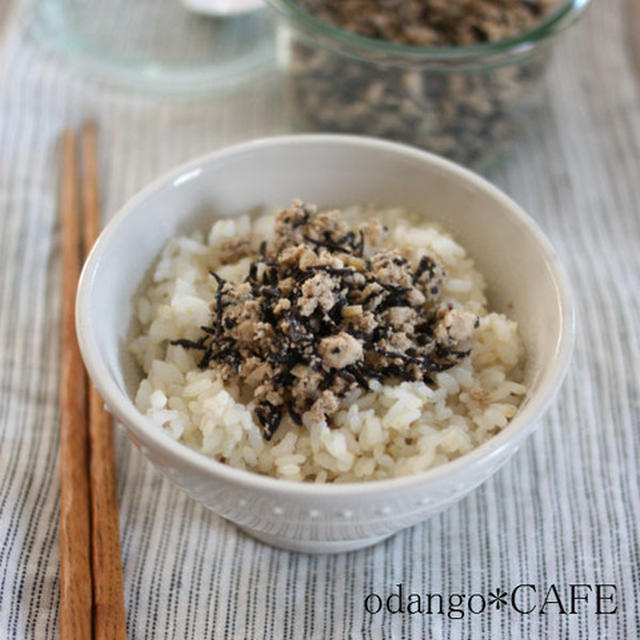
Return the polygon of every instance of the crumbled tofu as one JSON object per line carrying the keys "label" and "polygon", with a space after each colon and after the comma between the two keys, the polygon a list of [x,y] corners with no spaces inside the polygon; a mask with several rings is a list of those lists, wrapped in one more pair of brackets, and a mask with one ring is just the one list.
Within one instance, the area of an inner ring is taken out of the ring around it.
{"label": "crumbled tofu", "polygon": [[440,344],[448,346],[455,343],[463,343],[471,339],[478,322],[477,315],[466,310],[454,309],[450,309],[443,314],[434,331],[434,335]]}
{"label": "crumbled tofu", "polygon": [[338,369],[344,368],[363,359],[363,347],[361,341],[347,333],[342,332],[336,335],[325,337],[320,341],[318,350],[323,359],[323,362],[326,366]]}

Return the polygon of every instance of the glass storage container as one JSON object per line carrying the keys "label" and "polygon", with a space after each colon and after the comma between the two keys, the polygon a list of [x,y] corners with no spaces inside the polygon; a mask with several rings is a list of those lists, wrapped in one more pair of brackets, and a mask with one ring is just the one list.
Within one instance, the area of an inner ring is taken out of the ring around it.
{"label": "glass storage container", "polygon": [[503,41],[456,47],[424,47],[400,44],[369,38],[347,31],[314,16],[292,0],[267,0],[283,18],[281,36],[285,49],[291,91],[300,127],[313,130],[356,133],[393,139],[420,146],[468,165],[476,165],[495,155],[514,137],[529,112],[541,99],[536,91],[559,33],[576,20],[590,0],[563,1],[534,28]]}

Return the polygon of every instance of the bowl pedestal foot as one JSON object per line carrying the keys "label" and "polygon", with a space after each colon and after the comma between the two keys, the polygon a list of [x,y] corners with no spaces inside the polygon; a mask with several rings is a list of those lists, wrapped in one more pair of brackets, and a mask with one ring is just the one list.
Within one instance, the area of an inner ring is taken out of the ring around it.
{"label": "bowl pedestal foot", "polygon": [[259,541],[269,545],[283,550],[307,553],[327,554],[348,552],[365,548],[378,543],[394,534],[394,533],[353,540],[336,541],[314,540],[303,540],[291,539],[256,531],[237,525],[239,529],[251,537]]}

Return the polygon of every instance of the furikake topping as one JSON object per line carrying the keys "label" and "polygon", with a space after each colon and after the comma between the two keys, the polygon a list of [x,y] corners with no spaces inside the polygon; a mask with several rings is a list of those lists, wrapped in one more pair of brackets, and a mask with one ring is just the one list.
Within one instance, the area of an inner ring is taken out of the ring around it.
{"label": "furikake topping", "polygon": [[297,0],[302,7],[319,18],[351,32],[371,38],[400,44],[422,46],[456,46],[499,41],[536,26],[555,4],[555,0],[303,0]]}
{"label": "furikake topping", "polygon": [[216,286],[211,325],[202,327],[203,334],[198,341],[176,340],[172,343],[200,352],[199,368],[215,368],[225,380],[239,380],[254,393],[255,413],[268,441],[287,412],[292,421],[302,425],[302,416],[309,411],[310,420],[323,420],[337,410],[340,398],[357,386],[368,390],[370,381],[412,380],[432,383],[431,375],[449,368],[469,354],[471,338],[479,319],[472,313],[441,303],[443,269],[434,258],[424,254],[415,266],[396,249],[383,248],[388,230],[374,219],[353,231],[336,211],[318,213],[315,207],[297,201],[277,215],[273,239],[248,252],[246,240],[242,240],[242,255],[253,257],[244,283],[232,284],[212,271]]}

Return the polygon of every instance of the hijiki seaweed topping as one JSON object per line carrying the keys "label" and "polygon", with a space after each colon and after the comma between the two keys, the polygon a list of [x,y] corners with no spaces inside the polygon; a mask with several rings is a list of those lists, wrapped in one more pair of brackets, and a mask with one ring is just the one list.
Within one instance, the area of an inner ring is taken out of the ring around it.
{"label": "hijiki seaweed topping", "polygon": [[295,200],[290,208],[278,212],[273,238],[255,250],[247,239],[233,240],[220,252],[219,261],[234,263],[241,257],[252,257],[248,274],[241,284],[234,284],[211,272],[217,284],[210,325],[201,327],[203,334],[198,341],[179,339],[171,342],[201,352],[199,368],[215,368],[225,381],[237,380],[253,391],[254,410],[266,440],[270,440],[286,413],[300,426],[307,411],[312,422],[326,419],[339,408],[339,398],[358,387],[368,390],[370,381],[422,381],[430,385],[434,373],[446,370],[469,355],[471,339],[479,321],[476,315],[441,301],[444,270],[434,257],[423,255],[414,265],[396,249],[382,248],[389,231],[377,220],[371,220],[352,230],[337,211],[319,212],[316,207]]}

